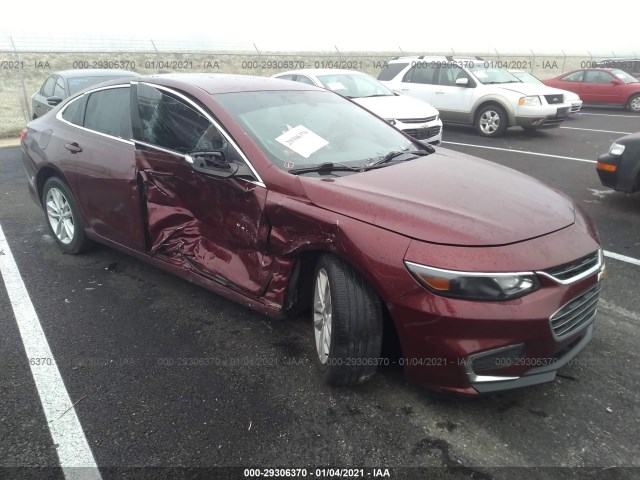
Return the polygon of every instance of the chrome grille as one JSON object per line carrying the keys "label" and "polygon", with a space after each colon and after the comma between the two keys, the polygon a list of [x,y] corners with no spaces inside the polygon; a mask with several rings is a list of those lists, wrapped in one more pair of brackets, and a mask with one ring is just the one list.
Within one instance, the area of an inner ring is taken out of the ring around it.
{"label": "chrome grille", "polygon": [[556,337],[561,337],[573,332],[590,323],[595,316],[601,287],[600,282],[590,289],[572,300],[555,313],[550,319],[551,326]]}
{"label": "chrome grille", "polygon": [[554,267],[550,269],[544,270],[545,273],[559,280],[564,281],[569,280],[585,272],[598,265],[600,258],[599,250],[595,252],[571,262]]}
{"label": "chrome grille", "polygon": [[398,119],[400,122],[405,123],[425,123],[430,122],[436,120],[437,116],[436,114],[435,116],[420,118],[410,118]]}
{"label": "chrome grille", "polygon": [[440,126],[434,126],[434,127],[414,129],[407,129],[403,130],[406,134],[418,140],[425,140],[435,136],[440,133]]}
{"label": "chrome grille", "polygon": [[553,105],[563,103],[564,99],[564,95],[562,94],[553,94],[551,95],[544,95],[545,98],[548,104]]}

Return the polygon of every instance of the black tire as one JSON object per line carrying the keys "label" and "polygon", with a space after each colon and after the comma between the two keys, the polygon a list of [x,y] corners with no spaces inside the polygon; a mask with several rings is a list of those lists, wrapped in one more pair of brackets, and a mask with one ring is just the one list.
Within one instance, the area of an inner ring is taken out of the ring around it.
{"label": "black tire", "polygon": [[629,111],[636,113],[640,113],[640,94],[636,94],[629,98],[626,107]]}
{"label": "black tire", "polygon": [[[62,180],[57,177],[51,177],[45,182],[42,193],[42,204],[46,223],[50,233],[62,251],[68,254],[79,254],[89,249],[92,244],[91,240],[86,237],[82,220],[76,199],[70,189]],[[63,194],[65,200],[68,204],[71,215],[70,218],[73,225],[73,234],[68,243],[60,239],[59,234],[55,232],[48,213],[47,198],[49,193],[52,189],[56,189]]]}
{"label": "black tire", "polygon": [[[508,127],[509,120],[506,111],[501,107],[495,104],[490,104],[480,108],[476,115],[475,125],[477,130],[482,136],[489,137],[497,137],[502,136]],[[496,125],[492,125],[489,119],[485,118],[485,115],[490,115]],[[483,125],[486,120],[489,123],[486,127]]]}
{"label": "black tire", "polygon": [[[383,331],[383,318],[381,300],[370,284],[350,265],[334,255],[326,254],[318,259],[315,270],[312,300],[312,327],[314,335],[314,360],[325,382],[337,386],[353,385],[365,382],[375,374],[381,354]],[[316,292],[318,288],[318,277],[323,270],[327,274],[331,303],[331,327],[328,357],[324,355],[327,361],[322,362],[316,334],[316,319],[317,315]]]}

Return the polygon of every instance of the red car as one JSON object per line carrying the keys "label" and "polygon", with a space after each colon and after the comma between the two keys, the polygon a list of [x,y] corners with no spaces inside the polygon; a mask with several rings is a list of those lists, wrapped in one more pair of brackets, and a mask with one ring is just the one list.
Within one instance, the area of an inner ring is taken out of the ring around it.
{"label": "red car", "polygon": [[[583,210],[564,195],[521,173],[468,155],[425,147],[358,105],[330,91],[296,82],[251,76],[188,74],[151,76],[94,87],[56,107],[52,113],[29,123],[23,135],[22,146],[30,193],[43,210],[52,235],[65,253],[80,253],[94,240],[118,249],[273,317],[309,312],[309,334],[314,336],[316,351],[313,356],[325,381],[338,385],[356,384],[370,378],[380,364],[401,363],[409,380],[440,390],[470,394],[520,387],[552,380],[558,369],[576,355],[591,338],[604,260],[595,227]],[[403,353],[396,359],[381,356],[383,342],[397,335]]]}
{"label": "red car", "polygon": [[577,70],[549,79],[543,80],[543,83],[549,86],[570,91],[579,95],[585,104],[596,104],[619,105],[625,106],[629,110],[636,113],[640,113],[640,80],[621,70],[609,68],[591,68]]}

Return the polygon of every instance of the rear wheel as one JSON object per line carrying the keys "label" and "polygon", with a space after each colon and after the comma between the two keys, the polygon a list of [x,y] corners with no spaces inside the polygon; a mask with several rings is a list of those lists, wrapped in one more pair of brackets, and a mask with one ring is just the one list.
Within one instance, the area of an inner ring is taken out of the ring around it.
{"label": "rear wheel", "polygon": [[640,113],[640,94],[636,94],[630,98],[627,104],[627,109],[635,113]]}
{"label": "rear wheel", "polygon": [[497,105],[488,105],[481,108],[476,117],[476,128],[481,135],[488,137],[498,137],[503,135],[508,126],[508,118],[507,114],[503,108]]}
{"label": "rear wheel", "polygon": [[65,253],[76,254],[86,250],[91,244],[90,240],[86,237],[79,212],[76,200],[71,191],[63,181],[56,177],[51,177],[45,182],[42,195],[44,212],[50,232],[56,242]]}
{"label": "rear wheel", "polygon": [[315,361],[325,381],[330,384],[340,386],[362,383],[375,374],[381,353],[383,324],[382,307],[379,297],[369,283],[355,270],[348,264],[334,255],[326,254],[318,260],[315,271],[315,280],[313,300],[313,327],[316,352]]}

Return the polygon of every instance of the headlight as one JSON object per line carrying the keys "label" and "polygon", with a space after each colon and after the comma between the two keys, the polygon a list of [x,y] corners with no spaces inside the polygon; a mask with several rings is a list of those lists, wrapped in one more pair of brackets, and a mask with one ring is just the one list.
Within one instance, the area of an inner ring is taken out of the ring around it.
{"label": "headlight", "polygon": [[396,121],[393,119],[385,119],[385,122],[386,120],[389,124],[394,125],[396,124]]}
{"label": "headlight", "polygon": [[625,145],[617,144],[618,143],[613,143],[610,148],[609,150],[609,154],[618,156],[622,155],[625,150]]}
{"label": "headlight", "polygon": [[405,265],[417,281],[434,294],[449,297],[471,300],[478,300],[493,301],[508,300],[520,297],[537,290],[540,286],[537,276],[532,272],[504,273],[480,273],[455,271],[429,267],[411,262],[405,261]]}
{"label": "headlight", "polygon": [[537,106],[541,105],[540,97],[536,96],[528,96],[526,97],[521,97],[519,100],[519,105],[530,106]]}

